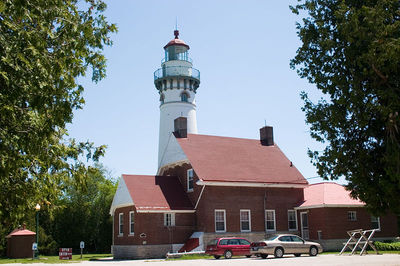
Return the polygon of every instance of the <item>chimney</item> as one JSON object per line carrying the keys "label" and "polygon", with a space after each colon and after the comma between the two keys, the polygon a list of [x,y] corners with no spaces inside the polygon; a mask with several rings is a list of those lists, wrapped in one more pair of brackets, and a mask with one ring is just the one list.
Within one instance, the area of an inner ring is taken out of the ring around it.
{"label": "chimney", "polygon": [[187,118],[185,117],[179,117],[174,120],[174,133],[175,137],[180,138],[186,138],[187,136]]}
{"label": "chimney", "polygon": [[260,141],[263,146],[270,146],[274,145],[273,134],[273,127],[271,126],[265,126],[260,129]]}

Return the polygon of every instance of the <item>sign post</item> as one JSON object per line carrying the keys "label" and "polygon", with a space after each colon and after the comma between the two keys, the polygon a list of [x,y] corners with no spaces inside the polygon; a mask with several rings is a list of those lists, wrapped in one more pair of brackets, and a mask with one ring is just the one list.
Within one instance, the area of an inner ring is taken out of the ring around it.
{"label": "sign post", "polygon": [[81,254],[80,259],[82,259],[82,255],[85,243],[83,242],[85,241],[81,241],[80,244]]}
{"label": "sign post", "polygon": [[32,245],[33,257],[33,259],[37,259],[39,257],[37,256],[38,252],[37,253],[38,246],[36,242],[35,241]]}

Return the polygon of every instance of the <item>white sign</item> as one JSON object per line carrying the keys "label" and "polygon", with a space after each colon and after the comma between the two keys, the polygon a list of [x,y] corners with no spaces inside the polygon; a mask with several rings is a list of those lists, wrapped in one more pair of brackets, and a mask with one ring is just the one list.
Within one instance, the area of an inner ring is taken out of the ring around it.
{"label": "white sign", "polygon": [[37,250],[37,243],[34,242],[32,245],[32,250]]}
{"label": "white sign", "polygon": [[83,249],[85,244],[84,241],[81,241],[80,244],[80,248]]}

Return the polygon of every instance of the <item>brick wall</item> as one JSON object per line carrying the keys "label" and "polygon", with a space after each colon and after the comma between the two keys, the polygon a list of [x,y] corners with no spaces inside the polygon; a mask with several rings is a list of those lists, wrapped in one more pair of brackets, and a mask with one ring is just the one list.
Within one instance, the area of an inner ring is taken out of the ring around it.
{"label": "brick wall", "polygon": [[234,233],[240,232],[240,209],[248,209],[251,213],[251,232],[262,232],[265,230],[264,213],[264,199],[265,191],[267,196],[266,205],[266,209],[274,209],[276,218],[276,231],[288,231],[288,216],[287,211],[293,209],[297,204],[303,200],[303,190],[290,188],[256,188],[234,187],[222,187],[206,186],[199,204],[196,214],[198,231],[209,232],[215,232],[215,209],[224,209],[226,212],[226,231]]}
{"label": "brick wall", "polygon": [[[371,229],[371,215],[367,212],[365,208],[361,207],[362,208],[317,208],[308,210],[308,214],[310,239],[318,239],[317,231],[321,230],[322,239],[341,239],[348,238],[347,231],[358,229],[362,229],[366,230]],[[398,235],[397,224],[397,220],[396,216],[392,214],[389,214],[380,218],[381,231],[375,234],[376,237],[393,237]],[[352,221],[348,220],[348,211],[356,211],[357,221]]]}
{"label": "brick wall", "polygon": [[[167,244],[184,243],[190,236],[194,230],[195,217],[195,213],[175,213],[175,226],[168,227],[164,226],[164,213],[137,213],[134,206],[128,206],[130,207],[117,208],[114,213],[114,245],[152,245]],[[133,236],[129,234],[129,211],[134,211],[135,221]],[[119,213],[124,213],[124,220],[123,235],[119,235]],[[139,236],[144,233],[146,237],[141,236]]]}

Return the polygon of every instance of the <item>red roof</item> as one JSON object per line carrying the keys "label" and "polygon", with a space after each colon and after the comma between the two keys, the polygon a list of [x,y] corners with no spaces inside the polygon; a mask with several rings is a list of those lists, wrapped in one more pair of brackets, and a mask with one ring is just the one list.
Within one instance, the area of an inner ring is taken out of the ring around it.
{"label": "red roof", "polygon": [[139,210],[192,210],[193,207],[178,178],[171,176],[158,176],[136,175],[122,175],[131,197],[138,211]]}
{"label": "red roof", "polygon": [[184,46],[189,49],[190,49],[189,45],[186,44],[183,40],[175,38],[176,39],[173,39],[164,46],[164,50],[165,49],[170,46],[175,45]]}
{"label": "red roof", "polygon": [[199,178],[204,181],[235,182],[269,183],[274,184],[301,184],[306,185],[308,183],[297,169],[278,147],[277,145],[269,146],[265,146],[261,145],[260,140],[213,136],[193,134],[188,134],[187,138],[176,138]]}
{"label": "red roof", "polygon": [[32,235],[36,235],[36,233],[26,229],[21,229],[23,228],[19,229],[18,228],[14,230],[10,233],[10,234],[6,236],[6,238],[10,238],[12,236],[21,236]]}
{"label": "red roof", "polygon": [[345,187],[339,184],[331,182],[325,182],[321,183],[313,184],[304,189],[304,197],[305,201],[298,207],[306,207],[324,205],[357,205],[364,206],[365,204],[359,200],[351,198],[349,191],[346,190]]}

